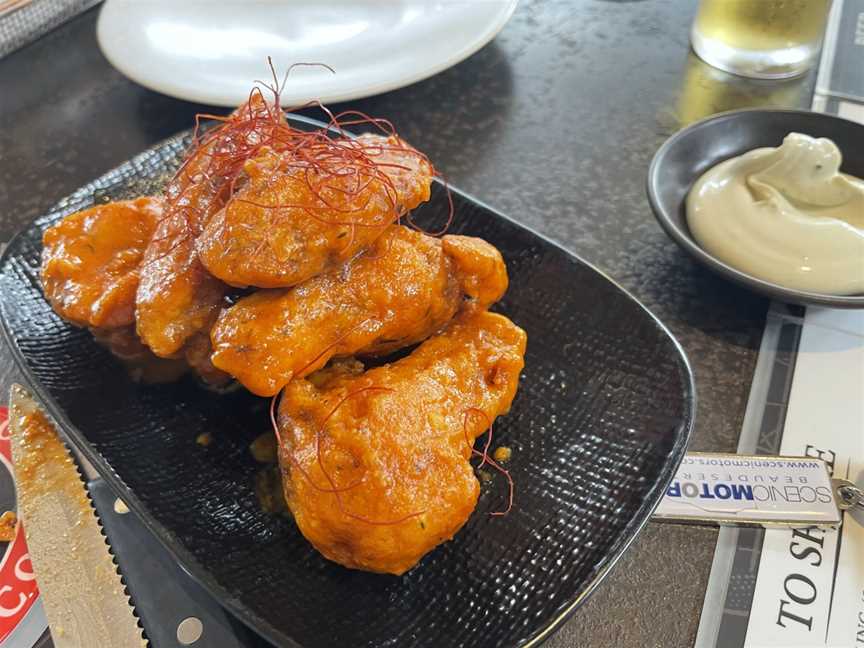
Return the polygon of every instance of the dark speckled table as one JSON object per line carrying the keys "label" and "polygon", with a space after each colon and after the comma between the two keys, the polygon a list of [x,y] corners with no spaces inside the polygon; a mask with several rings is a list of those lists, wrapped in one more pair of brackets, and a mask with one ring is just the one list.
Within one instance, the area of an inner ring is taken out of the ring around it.
{"label": "dark speckled table", "polygon": [[[809,106],[812,78],[782,83],[745,81],[710,69],[688,52],[688,33],[696,2],[684,0],[523,0],[508,26],[490,45],[459,65],[424,82],[377,97],[350,103],[352,108],[391,118],[406,138],[429,155],[455,185],[559,241],[609,274],[651,308],[681,341],[695,369],[699,402],[694,449],[735,451],[768,302],[713,276],[686,257],[657,227],[645,197],[644,184],[649,160],[660,143],[681,125],[713,112],[748,105]],[[200,106],[165,97],[135,85],[110,67],[95,45],[95,9],[0,62],[0,238],[6,239],[27,222],[74,189],[159,140],[189,126]],[[693,644],[716,536],[713,530],[649,524],[600,589],[548,643],[549,648],[628,646],[674,648]],[[0,356],[0,386],[9,385],[11,359]]]}

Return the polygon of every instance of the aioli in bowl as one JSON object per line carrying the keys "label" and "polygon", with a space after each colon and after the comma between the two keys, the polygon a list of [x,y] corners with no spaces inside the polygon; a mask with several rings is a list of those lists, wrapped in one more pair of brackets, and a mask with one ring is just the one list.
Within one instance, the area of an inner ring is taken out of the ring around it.
{"label": "aioli in bowl", "polygon": [[838,172],[842,159],[835,143],[791,132],[778,148],[759,148],[716,165],[700,177],[688,194],[686,204],[688,226],[697,242],[707,251],[730,266],[764,280],[794,289],[840,295],[864,293],[864,180]]}

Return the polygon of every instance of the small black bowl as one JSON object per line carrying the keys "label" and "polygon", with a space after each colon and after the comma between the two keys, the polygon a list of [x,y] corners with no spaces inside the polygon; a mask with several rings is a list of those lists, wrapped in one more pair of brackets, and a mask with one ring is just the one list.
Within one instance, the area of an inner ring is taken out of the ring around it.
{"label": "small black bowl", "polygon": [[668,235],[686,251],[714,271],[749,288],[786,302],[802,304],[812,304],[840,308],[864,308],[864,295],[841,296],[796,290],[753,277],[722,262],[700,247],[693,237],[686,223],[685,200],[692,186],[704,172],[721,162],[756,148],[778,146],[789,132],[798,132],[815,137],[827,137],[836,143],[843,156],[842,171],[864,179],[864,125],[834,116],[806,111],[747,109],[722,113],[693,124],[673,135],[659,148],[650,165],[647,188],[650,203],[657,219]]}

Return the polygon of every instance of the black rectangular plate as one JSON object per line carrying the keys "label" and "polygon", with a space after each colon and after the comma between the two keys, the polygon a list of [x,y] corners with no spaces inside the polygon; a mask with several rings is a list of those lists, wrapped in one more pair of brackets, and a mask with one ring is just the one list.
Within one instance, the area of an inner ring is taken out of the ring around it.
{"label": "black rectangular plate", "polygon": [[[275,645],[311,647],[412,646],[525,646],[538,644],[587,598],[647,521],[683,455],[693,424],[695,397],[691,371],[678,343],[646,309],[607,277],[562,248],[455,189],[455,221],[449,232],[481,236],[498,247],[507,261],[512,286],[497,308],[528,331],[526,366],[513,410],[496,425],[496,442],[514,449],[510,467],[516,486],[514,510],[506,517],[489,517],[507,495],[503,479],[484,486],[476,512],[454,540],[439,547],[402,578],[350,571],[325,560],[303,539],[289,518],[262,513],[252,486],[258,466],[248,452],[249,441],[268,429],[266,401],[241,392],[217,396],[187,379],[179,384],[146,386],[133,383],[111,355],[93,342],[89,333],[60,321],[43,298],[38,277],[42,231],[65,215],[87,207],[107,195],[117,199],[157,191],[178,163],[189,134],[159,144],[72,194],[10,242],[0,262],[0,302],[4,335],[32,386],[81,451],[177,559],[227,608]],[[444,188],[436,183],[431,202],[418,211],[418,218],[437,218],[447,209]],[[214,441],[206,448],[194,442],[200,432],[210,432]]]}

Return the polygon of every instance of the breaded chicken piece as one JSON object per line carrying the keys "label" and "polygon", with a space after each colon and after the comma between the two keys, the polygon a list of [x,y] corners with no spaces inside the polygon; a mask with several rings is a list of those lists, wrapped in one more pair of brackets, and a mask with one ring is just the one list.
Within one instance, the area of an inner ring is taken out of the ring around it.
{"label": "breaded chicken piece", "polygon": [[171,357],[181,351],[186,341],[197,333],[208,330],[217,317],[220,306],[228,288],[221,282],[207,273],[194,254],[194,240],[187,232],[188,224],[184,222],[184,217],[175,213],[164,220],[155,235],[160,241],[150,246],[145,254],[142,277],[137,293],[136,310],[137,332],[148,346],[159,356]]}
{"label": "breaded chicken piece", "polygon": [[139,283],[139,268],[144,251],[152,236],[162,212],[162,201],[156,198],[143,197],[134,200],[115,202],[96,206],[70,215],[44,232],[41,266],[41,280],[44,293],[54,310],[63,318],[79,326],[110,328],[128,326],[134,322],[135,296]]}
{"label": "breaded chicken piece", "polygon": [[189,338],[183,348],[183,357],[189,366],[203,382],[212,387],[223,387],[232,381],[232,376],[214,366],[211,359],[212,349],[208,331],[202,331]]}
{"label": "breaded chicken piece", "polygon": [[258,141],[268,130],[272,108],[256,93],[250,101],[233,112],[220,134],[208,140],[193,152],[166,188],[166,211],[145,253],[136,300],[137,331],[142,340],[159,356],[172,358],[195,333],[210,331],[229,287],[207,272],[199,260],[195,248],[195,241],[215,213],[223,207],[233,184],[235,189],[245,180],[231,161],[243,150],[254,150]]}
{"label": "breaded chicken piece", "polygon": [[109,203],[69,215],[43,234],[42,279],[43,291],[56,312],[74,324],[89,327],[96,340],[108,348],[129,367],[134,376],[145,382],[164,382],[176,379],[190,367],[209,385],[224,385],[231,377],[211,365],[209,336],[205,333],[194,336],[182,351],[169,359],[157,358],[135,333],[135,301],[141,263],[144,252],[162,214],[162,199],[145,197],[134,200]]}
{"label": "breaded chicken piece", "polygon": [[174,382],[191,369],[203,382],[212,387],[221,387],[231,382],[231,376],[215,368],[210,361],[210,345],[208,337],[203,334],[196,335],[184,346],[184,350],[174,358],[165,358],[157,356],[139,339],[134,326],[115,328],[90,328],[96,341],[107,348],[123,363],[134,380],[145,383],[161,383]]}
{"label": "breaded chicken piece", "polygon": [[459,236],[447,236],[437,239],[395,224],[364,254],[334,270],[318,276],[292,289],[258,291],[223,312],[211,332],[214,365],[235,377],[252,392],[265,397],[275,394],[291,379],[306,375],[324,366],[332,357],[352,355],[380,355],[421,341],[443,327],[462,306],[484,309],[502,297],[508,285],[506,268],[498,250],[481,239]]}
{"label": "breaded chicken piece", "polygon": [[[426,158],[395,136],[364,135],[354,140],[330,140],[321,136],[319,144],[284,153],[270,151],[246,163],[245,168],[249,181],[210,222],[197,242],[199,258],[210,273],[231,285],[269,288],[294,286],[327,270],[340,265],[370,245],[396,218],[429,199],[433,168]],[[307,155],[315,161],[307,162]]]}
{"label": "breaded chicken piece", "polygon": [[190,369],[189,365],[182,359],[168,359],[155,356],[149,348],[141,342],[132,325],[124,327],[108,329],[90,329],[97,342],[106,348],[123,363],[129,374],[136,382],[149,383],[167,383],[176,381]]}
{"label": "breaded chicken piece", "polygon": [[496,417],[508,411],[516,392],[526,344],[526,333],[502,315],[481,312],[459,316],[443,333],[426,341],[405,359],[364,372],[349,361],[287,384],[279,406],[280,458],[286,501],[302,534],[326,557],[349,568],[402,575],[437,545],[452,538],[474,511],[480,488],[469,461],[474,440],[484,432]]}

